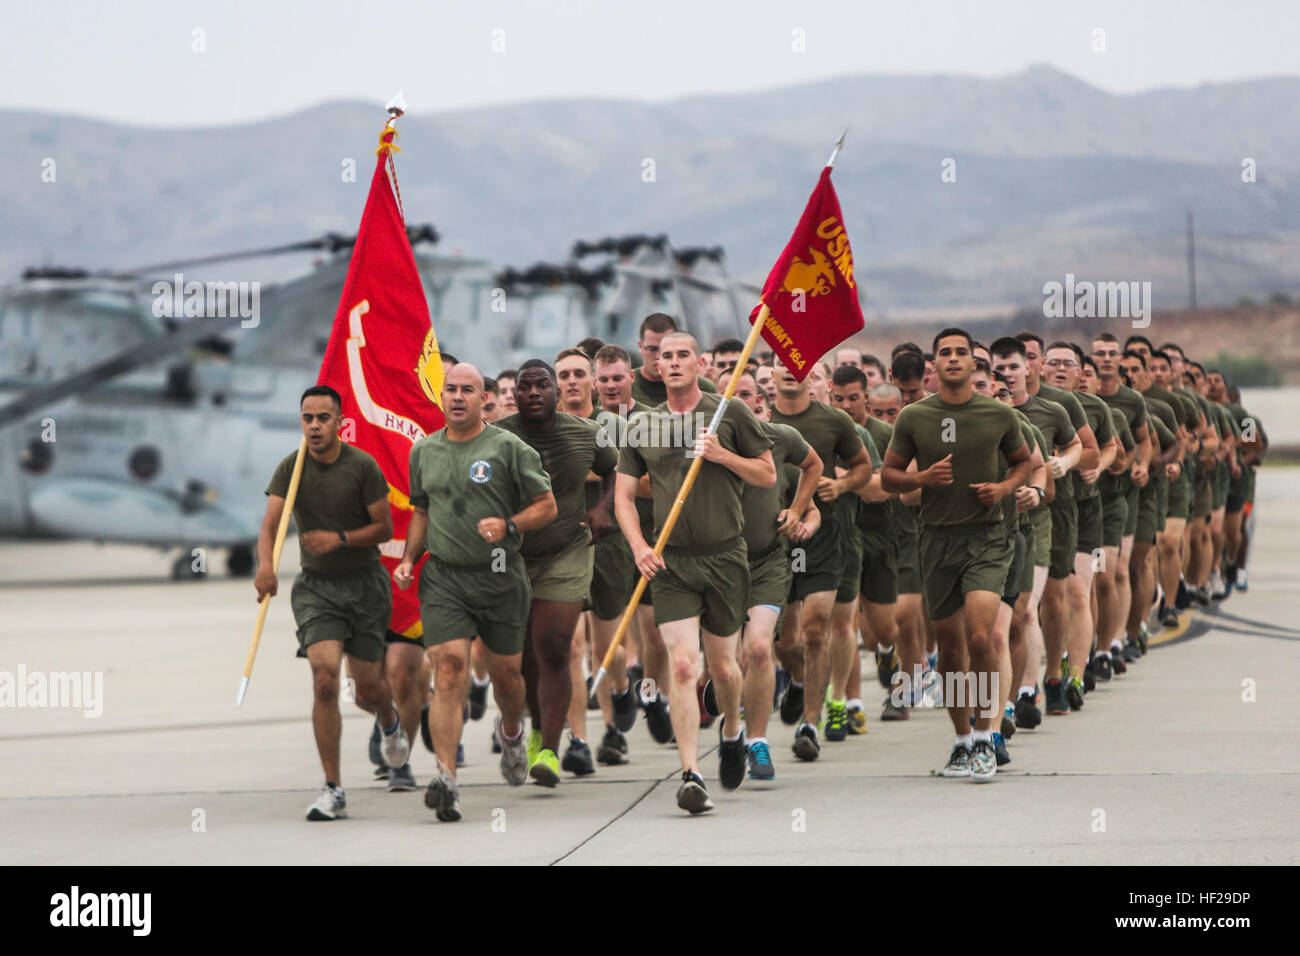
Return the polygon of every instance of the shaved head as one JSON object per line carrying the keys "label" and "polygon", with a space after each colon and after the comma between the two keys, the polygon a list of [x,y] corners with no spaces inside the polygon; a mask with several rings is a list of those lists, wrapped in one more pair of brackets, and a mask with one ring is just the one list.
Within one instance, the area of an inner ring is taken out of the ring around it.
{"label": "shaved head", "polygon": [[482,408],[484,389],[484,377],[476,367],[467,363],[457,363],[445,372],[442,394],[442,406],[448,428],[453,432],[476,432],[482,424]]}
{"label": "shaved head", "polygon": [[665,347],[665,342],[678,343],[685,341],[689,345],[696,356],[700,355],[700,347],[696,338],[689,333],[682,331],[673,331],[663,336],[660,342],[660,350],[662,351]]}

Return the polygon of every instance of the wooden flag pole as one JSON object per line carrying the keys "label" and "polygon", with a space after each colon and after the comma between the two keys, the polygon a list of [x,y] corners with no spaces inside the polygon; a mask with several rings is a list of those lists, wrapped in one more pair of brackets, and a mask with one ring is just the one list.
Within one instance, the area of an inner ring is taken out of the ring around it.
{"label": "wooden flag pole", "polygon": [[[716,433],[728,403],[735,391],[741,374],[744,370],[769,315],[768,306],[764,303],[746,341],[735,366],[736,371],[731,377],[706,432],[709,436]],[[623,614],[613,639],[593,680],[591,693],[595,694],[626,634],[633,616],[648,584],[648,579],[642,575]],[[705,459],[697,456],[693,461],[680,488],[676,499],[655,542],[653,550],[656,556],[661,556],[686,500],[690,493]]]}
{"label": "wooden flag pole", "polygon": [[[301,440],[289,484],[273,547],[272,564],[272,572],[277,572],[301,478],[307,451],[307,439],[305,434]],[[251,644],[237,692],[236,707],[241,706],[246,693],[272,595],[268,593],[261,599]]]}

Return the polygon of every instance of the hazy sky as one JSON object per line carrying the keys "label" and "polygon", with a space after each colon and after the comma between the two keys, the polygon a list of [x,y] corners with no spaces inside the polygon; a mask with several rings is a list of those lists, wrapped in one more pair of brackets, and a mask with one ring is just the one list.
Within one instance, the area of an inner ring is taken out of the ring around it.
{"label": "hazy sky", "polygon": [[[1300,4],[1295,0],[884,0],[476,0],[423,2],[106,0],[90,2],[6,2],[0,35],[0,107],[38,108],[157,125],[208,125],[263,118],[338,98],[384,101],[401,86],[413,113],[556,96],[630,97],[661,100],[693,93],[754,90],[849,73],[959,73],[995,76],[1043,62],[1114,92],[1300,72]],[[1093,52],[1094,29],[1104,30],[1105,52]],[[795,30],[804,30],[805,51],[793,51]],[[202,30],[203,52],[195,52],[195,30]]]}

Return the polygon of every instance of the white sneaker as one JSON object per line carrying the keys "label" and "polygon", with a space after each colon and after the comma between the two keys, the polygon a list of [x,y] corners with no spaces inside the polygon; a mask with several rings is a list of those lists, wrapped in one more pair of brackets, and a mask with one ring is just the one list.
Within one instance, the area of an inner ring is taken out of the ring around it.
{"label": "white sneaker", "polygon": [[340,788],[327,785],[322,786],[318,799],[307,809],[307,820],[312,821],[329,821],[347,817],[345,792]]}
{"label": "white sneaker", "polygon": [[407,762],[410,751],[409,743],[400,725],[400,720],[398,726],[392,734],[384,733],[381,748],[385,763],[390,767],[403,767]]}
{"label": "white sneaker", "polygon": [[528,781],[528,759],[525,736],[521,733],[516,741],[507,740],[502,729],[502,717],[497,715],[493,734],[502,748],[500,764],[502,774],[507,783],[512,786],[521,786]]}

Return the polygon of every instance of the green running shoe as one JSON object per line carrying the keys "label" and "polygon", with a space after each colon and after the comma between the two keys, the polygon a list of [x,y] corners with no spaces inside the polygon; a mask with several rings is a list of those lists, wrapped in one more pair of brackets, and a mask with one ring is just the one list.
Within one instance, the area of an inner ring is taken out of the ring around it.
{"label": "green running shoe", "polygon": [[846,701],[828,701],[824,725],[824,734],[827,741],[842,741],[846,739],[848,728],[847,706]]}
{"label": "green running shoe", "polygon": [[530,764],[529,775],[540,785],[550,788],[555,788],[560,780],[560,765],[557,756],[553,750],[546,748],[539,750],[535,761]]}
{"label": "green running shoe", "polygon": [[539,730],[535,729],[530,731],[527,747],[528,766],[531,767],[537,760],[542,748],[542,736]]}

